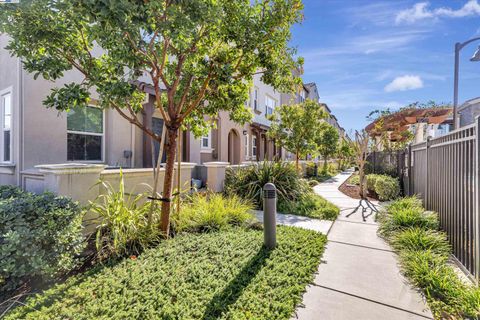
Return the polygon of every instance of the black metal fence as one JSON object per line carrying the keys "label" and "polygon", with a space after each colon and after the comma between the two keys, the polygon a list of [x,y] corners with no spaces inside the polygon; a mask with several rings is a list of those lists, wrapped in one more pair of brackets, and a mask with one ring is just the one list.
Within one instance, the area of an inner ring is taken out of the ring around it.
{"label": "black metal fence", "polygon": [[404,190],[407,195],[417,195],[422,199],[426,209],[438,212],[442,229],[446,232],[453,249],[454,255],[464,268],[478,280],[480,275],[479,228],[479,154],[479,118],[475,124],[461,128],[443,136],[420,143],[409,146],[404,155],[404,163],[399,165],[399,171],[402,171],[401,179],[404,185]]}

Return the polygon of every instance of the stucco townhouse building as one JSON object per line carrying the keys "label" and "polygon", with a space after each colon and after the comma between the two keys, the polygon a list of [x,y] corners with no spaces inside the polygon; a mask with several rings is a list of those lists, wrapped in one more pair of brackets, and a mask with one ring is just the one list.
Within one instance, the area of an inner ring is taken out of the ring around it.
{"label": "stucco townhouse building", "polygon": [[[0,184],[14,184],[30,190],[35,190],[37,181],[41,185],[42,176],[35,167],[39,165],[73,163],[104,164],[112,168],[151,168],[157,157],[159,145],[153,141],[138,128],[126,121],[113,109],[103,110],[95,106],[95,94],[92,95],[92,105],[87,108],[65,112],[45,108],[43,101],[53,88],[68,83],[83,81],[82,75],[74,70],[66,73],[63,78],[55,83],[45,80],[40,77],[35,80],[32,75],[24,71],[20,59],[11,56],[5,48],[9,39],[4,35],[0,35],[0,114],[2,127],[0,141]],[[266,134],[271,122],[267,118],[282,101],[281,94],[261,81],[261,75],[257,74],[254,78],[249,100],[245,105],[253,111],[253,122],[241,126],[230,120],[227,112],[220,112],[216,125],[207,136],[196,139],[190,131],[183,132],[181,139],[181,161],[200,164],[213,161],[226,162],[237,164],[247,161],[259,161],[285,157],[281,149]],[[153,106],[153,87],[139,79],[138,85],[151,97],[146,99],[143,112],[140,118],[157,133],[161,133],[163,122],[161,115]]]}
{"label": "stucco townhouse building", "polygon": [[[32,75],[24,71],[20,59],[11,56],[4,48],[7,44],[8,38],[0,34],[0,122],[2,126],[0,133],[0,184],[18,185],[29,190],[41,189],[42,175],[35,166],[46,164],[82,163],[95,164],[104,164],[111,168],[151,168],[157,159],[159,144],[153,141],[138,128],[124,119],[113,109],[103,110],[95,106],[95,94],[92,95],[92,105],[87,108],[65,112],[45,108],[43,101],[53,88],[68,83],[83,81],[82,75],[75,71],[67,72],[63,78],[55,83],[45,80],[40,77],[35,80]],[[319,101],[318,89],[314,83],[305,84],[298,93],[292,95],[281,93],[261,81],[261,74],[255,74],[249,100],[245,102],[245,107],[251,109],[254,120],[244,125],[239,125],[230,120],[228,112],[221,112],[215,121],[216,125],[207,136],[196,139],[190,131],[184,131],[181,137],[181,162],[201,164],[209,162],[227,162],[231,164],[240,164],[246,162],[279,159],[293,160],[293,156],[284,150],[273,140],[266,135],[271,123],[268,119],[278,105],[303,102],[307,98]],[[153,103],[153,89],[145,79],[139,79],[137,85],[148,94],[140,119],[160,135],[164,122],[159,112],[155,110]]]}

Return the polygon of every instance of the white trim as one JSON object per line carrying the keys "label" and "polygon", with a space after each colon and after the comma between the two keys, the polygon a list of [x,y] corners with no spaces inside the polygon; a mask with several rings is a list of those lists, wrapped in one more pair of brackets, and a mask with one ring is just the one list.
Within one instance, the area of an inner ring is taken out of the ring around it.
{"label": "white trim", "polygon": [[[258,155],[257,140],[258,139],[256,135],[252,135],[252,143],[251,150],[252,150],[251,154],[251,158],[253,159],[257,159]],[[255,153],[254,151],[255,149]]]}
{"label": "white trim", "polygon": [[249,145],[249,134],[246,134],[244,137],[244,144],[245,142],[244,148],[245,156],[245,160],[249,160],[250,158],[249,154],[250,150]]}
{"label": "white trim", "polygon": [[[11,165],[15,162],[13,160],[14,148],[13,144],[14,140],[13,138],[14,126],[14,118],[13,95],[13,85],[0,91],[0,119],[1,123],[0,138],[0,164],[4,164]],[[4,116],[4,112],[3,97],[8,95],[10,96],[10,125],[9,130],[4,130],[4,123],[5,121]],[[7,161],[4,160],[4,140],[3,136],[5,131],[10,131],[10,149],[9,160]]]}
{"label": "white trim", "polygon": [[[267,94],[265,96],[265,115],[269,115],[273,114],[274,111],[277,106],[277,99],[276,99],[271,96]],[[268,100],[274,101],[273,102],[273,106],[271,107],[267,104]],[[268,110],[271,109],[271,113],[268,113]]]}
{"label": "white trim", "polygon": [[[106,114],[105,109],[101,109],[102,113],[102,133],[87,132],[72,130],[68,130],[68,111],[66,116],[67,120],[67,163],[79,163],[94,164],[98,164],[105,163],[106,143],[105,135],[106,125]],[[80,135],[101,136],[101,160],[68,160],[68,133]],[[100,109],[98,106],[90,104],[87,107],[97,108]]]}
{"label": "white trim", "polygon": [[[200,139],[200,143],[201,149],[202,150],[206,152],[210,152],[214,150],[212,148],[211,137],[211,129],[206,136],[202,136]],[[204,146],[203,144],[205,137],[207,140],[207,146]]]}

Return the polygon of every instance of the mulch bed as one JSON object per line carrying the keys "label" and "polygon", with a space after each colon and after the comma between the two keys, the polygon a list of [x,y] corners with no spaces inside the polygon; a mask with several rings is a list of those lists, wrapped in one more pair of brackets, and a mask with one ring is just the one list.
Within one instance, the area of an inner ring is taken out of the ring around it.
{"label": "mulch bed", "polygon": [[[351,177],[350,177],[338,188],[341,192],[350,197],[356,199],[361,199],[360,194],[360,188],[358,185],[352,184],[350,182]],[[367,196],[368,200],[378,200],[377,196],[374,192],[368,191],[366,192],[368,192]]]}

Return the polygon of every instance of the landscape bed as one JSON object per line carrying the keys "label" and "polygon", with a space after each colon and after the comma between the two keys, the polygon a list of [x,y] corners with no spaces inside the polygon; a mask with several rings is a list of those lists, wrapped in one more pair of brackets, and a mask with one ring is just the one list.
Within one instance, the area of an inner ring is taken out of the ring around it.
{"label": "landscape bed", "polygon": [[278,226],[278,247],[271,252],[263,248],[263,231],[236,227],[223,231],[200,234],[183,234],[161,243],[158,247],[147,250],[138,257],[132,256],[115,265],[99,266],[83,274],[72,277],[65,282],[27,300],[26,305],[15,309],[8,314],[5,319],[90,319],[94,318],[117,319],[161,318],[170,319],[288,319],[293,315],[295,308],[301,301],[306,285],[312,281],[324,250],[327,236],[308,230]]}

